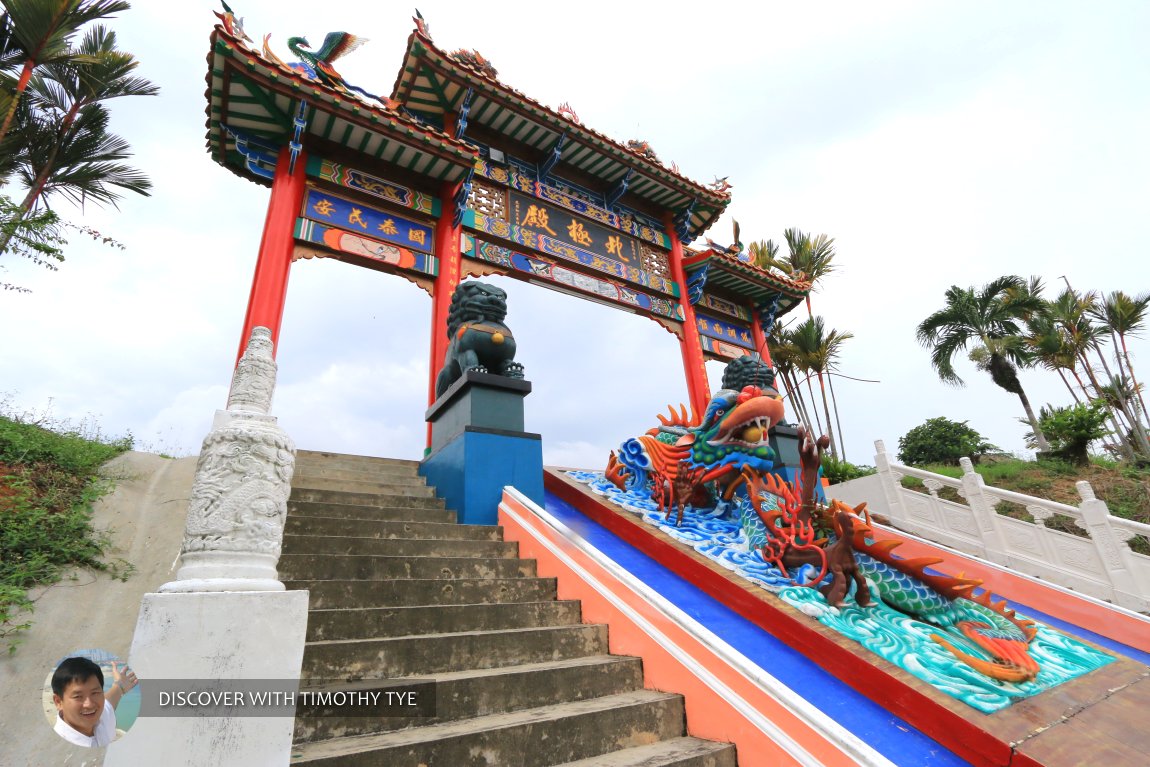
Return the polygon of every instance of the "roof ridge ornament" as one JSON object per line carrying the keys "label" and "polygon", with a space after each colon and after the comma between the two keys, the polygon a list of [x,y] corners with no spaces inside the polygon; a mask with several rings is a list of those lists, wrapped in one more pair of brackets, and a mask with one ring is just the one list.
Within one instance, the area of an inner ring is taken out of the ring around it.
{"label": "roof ridge ornament", "polygon": [[662,163],[648,142],[644,140],[638,140],[632,139],[626,141],[626,146],[629,150],[638,155],[657,164],[662,165]]}
{"label": "roof ridge ornament", "polygon": [[737,220],[732,219],[734,243],[730,246],[723,246],[716,243],[709,238],[706,238],[706,243],[710,249],[724,255],[734,257],[739,261],[745,263],[750,263],[751,259],[750,252],[744,253],[744,245],[741,241],[740,236],[740,226]]}
{"label": "roof ridge ornament", "polygon": [[498,72],[488,59],[484,57],[475,49],[465,49],[461,48],[447,55],[460,64],[466,66],[476,71],[480,74],[488,77],[494,80],[498,80]]}
{"label": "roof ridge ornament", "polygon": [[424,36],[430,41],[432,38],[430,32],[430,28],[426,21],[418,9],[418,8],[415,9],[415,15],[412,19],[416,25],[416,29],[420,35]]}
{"label": "roof ridge ornament", "polygon": [[330,32],[325,36],[323,44],[314,52],[310,50],[310,44],[305,37],[290,37],[287,42],[288,47],[300,60],[301,64],[287,66],[303,71],[312,78],[324,84],[345,92],[355,92],[382,104],[387,104],[384,98],[351,84],[333,68],[332,63],[370,41],[368,38],[345,32]]}
{"label": "roof ridge ornament", "polygon": [[568,102],[562,102],[557,109],[558,114],[575,123],[581,125],[583,124],[577,114],[573,109]]}
{"label": "roof ridge ornament", "polygon": [[716,176],[714,181],[707,185],[708,188],[719,193],[725,193],[729,198],[730,194],[728,190],[734,187],[728,182],[729,176],[725,176],[721,178]]}
{"label": "roof ridge ornament", "polygon": [[219,18],[225,31],[230,35],[238,39],[244,40],[248,42],[255,42],[244,32],[243,25],[243,18],[236,18],[232,10],[227,3],[221,0],[224,13],[212,11],[214,15]]}

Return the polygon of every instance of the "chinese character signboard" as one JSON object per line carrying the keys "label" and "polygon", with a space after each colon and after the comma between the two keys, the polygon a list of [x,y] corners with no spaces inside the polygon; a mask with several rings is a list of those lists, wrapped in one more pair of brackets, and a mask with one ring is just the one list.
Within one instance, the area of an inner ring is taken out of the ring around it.
{"label": "chinese character signboard", "polygon": [[541,235],[547,235],[593,254],[635,267],[642,265],[638,242],[617,229],[602,226],[558,206],[544,204],[540,199],[513,192],[510,194],[512,223]]}
{"label": "chinese character signboard", "polygon": [[701,335],[741,347],[747,349],[755,349],[751,329],[738,326],[725,321],[713,318],[696,311],[696,322]]}
{"label": "chinese character signboard", "polygon": [[380,210],[311,188],[306,196],[304,216],[309,219],[417,251],[431,253],[433,244],[432,228]]}

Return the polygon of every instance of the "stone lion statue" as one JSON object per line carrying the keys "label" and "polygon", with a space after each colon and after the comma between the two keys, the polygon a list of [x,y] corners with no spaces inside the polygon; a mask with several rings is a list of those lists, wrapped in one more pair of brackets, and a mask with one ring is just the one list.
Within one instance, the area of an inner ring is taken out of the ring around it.
{"label": "stone lion statue", "polygon": [[765,389],[773,389],[775,373],[771,367],[764,362],[758,352],[737,358],[728,363],[724,371],[721,388],[740,392],[745,386],[755,386]]}
{"label": "stone lion statue", "polygon": [[445,361],[436,381],[436,397],[440,396],[467,371],[487,372],[515,379],[524,379],[523,366],[513,360],[516,349],[513,333],[503,324],[507,310],[506,293],[502,289],[485,283],[473,281],[460,284],[453,295],[448,317],[448,336],[450,341]]}

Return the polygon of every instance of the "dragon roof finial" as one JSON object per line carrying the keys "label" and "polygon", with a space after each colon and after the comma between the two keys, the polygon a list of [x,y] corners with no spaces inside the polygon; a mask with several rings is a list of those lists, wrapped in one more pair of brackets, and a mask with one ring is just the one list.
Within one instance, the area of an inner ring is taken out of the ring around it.
{"label": "dragon roof finial", "polygon": [[415,22],[417,31],[422,35],[426,37],[430,40],[431,38],[429,26],[417,7],[415,10],[415,16],[411,18]]}

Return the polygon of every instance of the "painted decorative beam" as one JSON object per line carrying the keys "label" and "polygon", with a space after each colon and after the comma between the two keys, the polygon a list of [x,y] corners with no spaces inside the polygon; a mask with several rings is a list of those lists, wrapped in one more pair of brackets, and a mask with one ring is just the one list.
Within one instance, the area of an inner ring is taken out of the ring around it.
{"label": "painted decorative beam", "polygon": [[471,191],[475,169],[473,166],[466,178],[457,190],[454,196],[454,209],[452,223],[453,228],[458,228],[461,224],[464,215],[467,210],[467,204]]}
{"label": "painted decorative beam", "polygon": [[[468,87],[459,108],[454,135],[457,140],[462,138],[468,126],[468,120],[474,94],[474,88]],[[470,173],[467,184],[470,185]]]}
{"label": "painted decorative beam", "polygon": [[710,265],[709,261],[700,268],[688,274],[687,279],[687,288],[688,300],[692,305],[696,304],[702,299],[705,286]]}
{"label": "painted decorative beam", "polygon": [[685,244],[689,244],[693,238],[690,235],[690,227],[692,214],[698,198],[694,198],[675,218],[674,222],[675,230],[678,235],[680,240]]}
{"label": "painted decorative beam", "polygon": [[220,126],[235,140],[236,149],[239,154],[244,157],[246,169],[262,178],[273,179],[275,175],[276,156],[279,148],[221,122]]}
{"label": "painted decorative beam", "polygon": [[301,137],[307,126],[307,103],[305,99],[300,99],[296,113],[293,119],[293,130],[292,139],[289,144],[290,150],[290,154],[289,173],[294,172],[295,165],[302,148]]}
{"label": "painted decorative beam", "polygon": [[605,199],[607,209],[613,208],[626,191],[629,184],[636,172],[633,168],[629,168],[623,176],[607,194]]}
{"label": "painted decorative beam", "polygon": [[567,139],[567,133],[566,131],[558,137],[555,143],[549,151],[547,159],[538,167],[538,179],[541,183],[546,181],[550,174],[561,158],[563,147]]}

